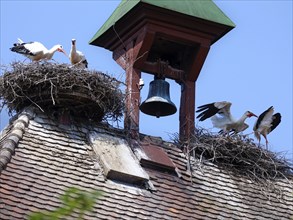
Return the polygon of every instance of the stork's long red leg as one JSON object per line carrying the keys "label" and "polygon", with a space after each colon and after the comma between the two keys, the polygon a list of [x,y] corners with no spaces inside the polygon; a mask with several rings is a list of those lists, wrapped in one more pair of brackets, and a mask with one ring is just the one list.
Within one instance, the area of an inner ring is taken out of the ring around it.
{"label": "stork's long red leg", "polygon": [[266,136],[264,134],[264,137],[266,141],[266,148],[268,151],[268,141]]}

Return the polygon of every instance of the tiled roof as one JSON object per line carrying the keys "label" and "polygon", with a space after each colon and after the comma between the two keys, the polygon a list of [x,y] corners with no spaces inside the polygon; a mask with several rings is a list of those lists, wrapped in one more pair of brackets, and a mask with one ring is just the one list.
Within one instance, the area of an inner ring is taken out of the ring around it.
{"label": "tiled roof", "polygon": [[96,189],[103,191],[103,197],[97,201],[94,211],[86,214],[85,219],[277,219],[291,219],[293,215],[293,181],[282,179],[275,182],[275,191],[266,189],[253,182],[232,175],[212,164],[201,165],[198,169],[194,169],[192,178],[186,169],[187,161],[182,151],[172,144],[153,137],[142,135],[138,143],[143,146],[155,145],[164,150],[177,168],[180,175],[155,169],[150,166],[144,168],[156,190],[152,191],[131,185],[108,180],[104,176],[103,170],[89,141],[87,135],[91,132],[103,132],[123,139],[123,132],[117,136],[117,132],[109,128],[104,130],[98,125],[89,124],[67,125],[61,124],[36,110],[31,108],[25,110],[13,120],[12,124],[1,133],[0,152],[0,219],[25,219],[30,212],[40,210],[52,210],[60,205],[58,198],[68,187],[75,186],[85,190]]}

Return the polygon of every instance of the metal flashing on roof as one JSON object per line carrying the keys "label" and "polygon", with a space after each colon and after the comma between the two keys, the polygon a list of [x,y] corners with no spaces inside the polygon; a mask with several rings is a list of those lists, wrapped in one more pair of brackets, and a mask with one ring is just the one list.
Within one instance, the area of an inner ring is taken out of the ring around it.
{"label": "metal flashing on roof", "polygon": [[93,132],[89,134],[90,139],[93,149],[100,160],[104,169],[105,174],[108,179],[115,180],[123,182],[132,184],[141,185],[149,180],[148,174],[143,170],[138,161],[135,157],[127,143],[124,139],[115,137],[111,135],[101,133]]}
{"label": "metal flashing on roof", "polygon": [[136,148],[136,152],[140,160],[141,166],[146,167],[164,172],[178,173],[175,165],[169,157],[167,153],[162,148],[151,143],[147,143],[141,142],[139,148],[140,149]]}

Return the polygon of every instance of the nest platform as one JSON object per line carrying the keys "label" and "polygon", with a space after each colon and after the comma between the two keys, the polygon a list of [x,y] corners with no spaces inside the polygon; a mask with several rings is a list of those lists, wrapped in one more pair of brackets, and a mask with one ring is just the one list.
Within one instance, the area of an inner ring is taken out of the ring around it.
{"label": "nest platform", "polygon": [[25,106],[34,105],[41,109],[43,112],[47,112],[59,110],[65,110],[77,117],[87,118],[96,121],[101,121],[105,119],[117,120],[123,115],[124,109],[124,95],[120,88],[123,83],[101,72],[82,69],[72,67],[67,64],[59,64],[48,62],[41,63],[37,62],[28,63],[14,62],[10,67],[3,71],[3,74],[0,78],[0,95],[2,107],[6,105],[11,115],[14,112],[19,113]]}

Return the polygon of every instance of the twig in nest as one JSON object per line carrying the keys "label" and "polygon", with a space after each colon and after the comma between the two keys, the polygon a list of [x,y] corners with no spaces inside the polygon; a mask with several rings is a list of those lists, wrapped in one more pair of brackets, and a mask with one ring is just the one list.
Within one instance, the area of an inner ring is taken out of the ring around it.
{"label": "twig in nest", "polygon": [[53,94],[53,89],[54,85],[50,79],[51,87],[51,95],[52,101],[54,106],[55,104],[55,102]]}

